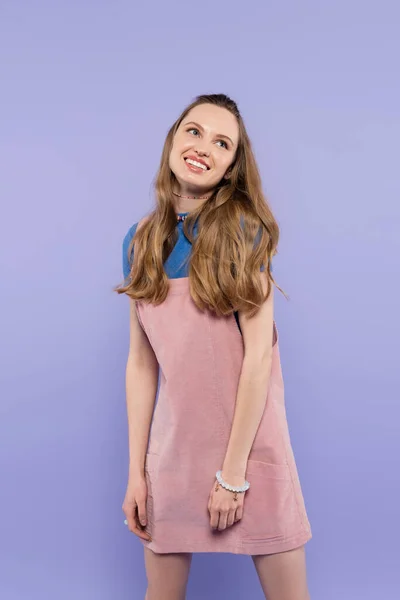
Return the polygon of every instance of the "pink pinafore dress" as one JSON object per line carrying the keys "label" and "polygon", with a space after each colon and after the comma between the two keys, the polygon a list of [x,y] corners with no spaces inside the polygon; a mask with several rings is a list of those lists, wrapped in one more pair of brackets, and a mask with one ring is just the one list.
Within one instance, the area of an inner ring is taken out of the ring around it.
{"label": "pink pinafore dress", "polygon": [[254,555],[281,552],[301,546],[312,537],[289,435],[285,407],[277,328],[274,322],[273,357],[264,413],[248,459],[246,476],[252,487],[245,493],[243,518],[222,532],[210,528],[210,515],[207,508],[210,491],[215,482],[215,472],[222,468],[233,420],[236,396],[244,353],[242,336],[233,315],[221,318],[209,311],[201,312],[191,298],[188,277],[169,280],[170,288],[166,300],[158,307],[141,301],[136,303],[137,315],[157,357],[160,367],[160,387],[153,417],[145,466],[145,472],[148,488],[147,507],[148,525],[146,529],[153,539],[141,542],[156,553],[187,552],[219,552]]}

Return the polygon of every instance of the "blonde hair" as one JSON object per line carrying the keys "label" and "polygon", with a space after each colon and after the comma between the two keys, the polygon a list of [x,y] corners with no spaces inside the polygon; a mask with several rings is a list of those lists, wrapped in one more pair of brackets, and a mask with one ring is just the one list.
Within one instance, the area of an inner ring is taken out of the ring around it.
{"label": "blonde hair", "polygon": [[[208,103],[224,108],[236,117],[239,128],[239,139],[235,158],[230,168],[230,178],[221,180],[210,197],[197,209],[190,212],[183,224],[183,232],[192,244],[192,249],[188,273],[191,295],[199,310],[209,309],[219,316],[226,316],[239,309],[252,317],[271,293],[272,283],[283,293],[274,280],[271,270],[271,259],[275,255],[279,237],[279,227],[263,194],[260,176],[249,138],[236,103],[224,94],[199,95],[182,113],[169,130],[164,145],[156,181],[156,207],[138,227],[128,249],[128,257],[134,256],[130,274],[123,284],[115,289],[120,295],[124,293],[133,299],[159,304],[165,300],[169,290],[169,281],[163,266],[178,238],[173,190],[177,180],[169,166],[169,158],[174,136],[181,122],[195,106]],[[260,270],[263,263],[268,282],[267,291],[263,293]],[[194,240],[193,230],[198,220],[198,234]]]}

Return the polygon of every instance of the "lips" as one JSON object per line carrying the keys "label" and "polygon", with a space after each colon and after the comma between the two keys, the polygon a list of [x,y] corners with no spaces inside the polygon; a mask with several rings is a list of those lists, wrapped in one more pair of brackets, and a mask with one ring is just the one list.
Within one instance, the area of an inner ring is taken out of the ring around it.
{"label": "lips", "polygon": [[190,159],[195,161],[206,166],[207,170],[211,169],[207,162],[204,161],[204,160],[192,155],[190,155],[185,157],[184,156],[184,160]]}

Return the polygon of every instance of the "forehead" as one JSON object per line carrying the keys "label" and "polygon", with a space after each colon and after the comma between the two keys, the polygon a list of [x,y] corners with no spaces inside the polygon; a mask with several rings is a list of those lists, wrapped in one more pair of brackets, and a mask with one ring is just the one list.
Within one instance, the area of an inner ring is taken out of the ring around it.
{"label": "forehead", "polygon": [[224,108],[210,104],[201,104],[193,108],[182,121],[181,126],[191,121],[194,121],[203,127],[206,132],[212,134],[220,134],[228,136],[237,144],[239,136],[239,128],[236,118],[231,112]]}

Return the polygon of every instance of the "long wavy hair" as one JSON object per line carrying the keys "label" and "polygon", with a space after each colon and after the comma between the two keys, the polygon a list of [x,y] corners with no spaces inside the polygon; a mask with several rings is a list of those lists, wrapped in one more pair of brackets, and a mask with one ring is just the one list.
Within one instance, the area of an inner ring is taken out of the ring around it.
{"label": "long wavy hair", "polygon": [[[271,259],[276,254],[279,235],[279,227],[263,194],[260,175],[243,119],[235,102],[225,94],[199,95],[182,113],[169,130],[164,145],[155,184],[156,194],[156,207],[139,225],[128,249],[131,266],[130,274],[123,284],[114,289],[120,294],[125,293],[134,300],[148,302],[158,305],[166,299],[169,288],[169,281],[163,266],[178,239],[176,212],[173,192],[177,181],[169,166],[169,157],[174,137],[181,122],[195,106],[208,103],[224,108],[236,117],[239,128],[239,140],[234,160],[229,169],[230,177],[220,181],[209,198],[198,208],[190,212],[183,224],[184,234],[193,245],[188,270],[190,292],[193,300],[200,310],[209,309],[219,316],[225,316],[240,310],[252,317],[270,294],[272,283],[286,296],[274,280],[271,270]],[[267,290],[263,293],[260,270],[263,263],[268,282]],[[195,238],[193,230],[197,220],[199,232]]]}

